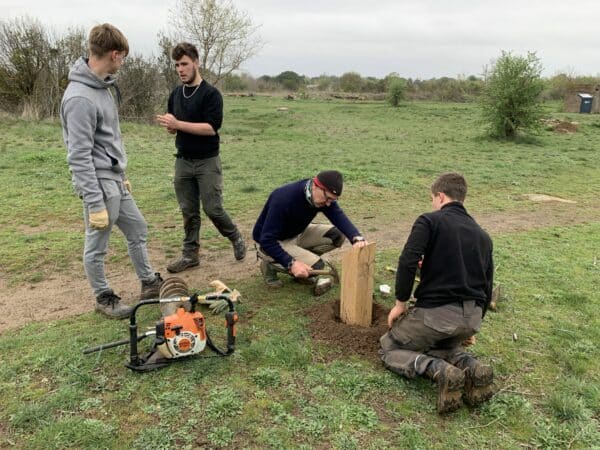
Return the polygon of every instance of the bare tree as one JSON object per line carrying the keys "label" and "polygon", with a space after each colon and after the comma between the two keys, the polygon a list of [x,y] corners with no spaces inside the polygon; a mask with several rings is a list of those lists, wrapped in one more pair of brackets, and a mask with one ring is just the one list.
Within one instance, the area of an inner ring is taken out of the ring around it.
{"label": "bare tree", "polygon": [[57,114],[62,94],[66,86],[69,67],[77,58],[85,53],[85,35],[82,29],[70,29],[64,34],[49,32],[38,20],[27,17],[23,17],[9,21],[0,21],[0,98],[3,109],[15,112],[20,112],[23,117],[37,119]]}
{"label": "bare tree", "polygon": [[26,17],[8,21],[0,21],[0,64],[2,75],[0,82],[0,94],[21,104],[23,117],[38,118],[43,114],[36,106],[36,97],[39,92],[40,75],[48,66],[49,42],[47,32],[40,22],[34,19]]}
{"label": "bare tree", "polygon": [[163,32],[159,32],[157,36],[158,40],[159,52],[157,59],[158,68],[169,93],[178,84],[179,80],[171,58],[171,51],[175,44],[172,38],[168,36]]}
{"label": "bare tree", "polygon": [[163,110],[162,109],[166,103],[166,97],[168,93],[166,90],[155,60],[136,55],[128,58],[126,62],[119,71],[118,76],[118,83],[122,97],[120,104],[120,109],[121,117],[126,120],[144,121],[149,120],[154,118],[156,113]]}
{"label": "bare tree", "polygon": [[262,40],[257,34],[258,26],[255,26],[247,13],[237,10],[231,0],[177,0],[175,8],[170,11],[170,24],[176,32],[171,33],[174,41],[186,40],[197,45],[199,49],[203,76],[213,83],[217,83],[232,72],[240,68],[241,64],[256,54],[262,47]]}

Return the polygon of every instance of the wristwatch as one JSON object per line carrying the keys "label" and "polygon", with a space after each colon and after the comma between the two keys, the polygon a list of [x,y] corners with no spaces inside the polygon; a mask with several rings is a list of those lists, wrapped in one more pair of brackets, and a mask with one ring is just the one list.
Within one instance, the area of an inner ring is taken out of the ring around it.
{"label": "wristwatch", "polygon": [[359,235],[360,236],[356,236],[352,239],[352,243],[361,242],[361,241],[365,241],[365,238],[364,237]]}

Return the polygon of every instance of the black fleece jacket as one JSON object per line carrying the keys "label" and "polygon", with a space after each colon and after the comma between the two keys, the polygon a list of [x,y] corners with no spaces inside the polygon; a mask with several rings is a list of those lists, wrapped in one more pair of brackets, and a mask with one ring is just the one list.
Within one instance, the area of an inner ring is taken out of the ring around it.
{"label": "black fleece jacket", "polygon": [[395,287],[396,299],[400,301],[407,301],[410,297],[419,260],[423,258],[420,274],[421,279],[415,291],[416,306],[428,308],[465,300],[475,300],[478,306],[483,307],[484,315],[491,298],[493,283],[493,273],[492,242],[489,236],[475,221],[460,202],[452,202],[443,206],[439,211],[423,214],[415,222],[406,244],[399,258]]}

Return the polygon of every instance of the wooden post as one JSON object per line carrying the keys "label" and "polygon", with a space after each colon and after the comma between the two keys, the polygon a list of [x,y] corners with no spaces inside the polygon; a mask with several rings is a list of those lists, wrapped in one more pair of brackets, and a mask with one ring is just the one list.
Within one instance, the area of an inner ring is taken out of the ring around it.
{"label": "wooden post", "polygon": [[366,327],[371,326],[372,316],[374,273],[375,243],[370,243],[362,248],[352,248],[343,255],[342,262],[340,316],[342,322],[350,325],[356,325]]}

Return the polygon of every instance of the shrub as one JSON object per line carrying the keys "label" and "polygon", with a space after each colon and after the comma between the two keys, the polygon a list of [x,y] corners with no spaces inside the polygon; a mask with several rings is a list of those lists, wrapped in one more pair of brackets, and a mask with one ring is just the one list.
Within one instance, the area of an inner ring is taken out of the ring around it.
{"label": "shrub", "polygon": [[407,86],[405,80],[400,78],[395,78],[390,82],[388,90],[388,101],[391,106],[395,107],[399,106],[400,102],[405,99],[406,88]]}
{"label": "shrub", "polygon": [[508,52],[503,51],[501,57],[494,63],[490,72],[487,76],[481,100],[484,119],[489,123],[492,134],[497,136],[514,139],[518,130],[534,129],[539,126],[541,115],[540,105],[541,101],[540,95],[544,87],[544,83],[540,76],[542,68],[541,64],[535,53],[528,53],[527,57],[515,56]]}

